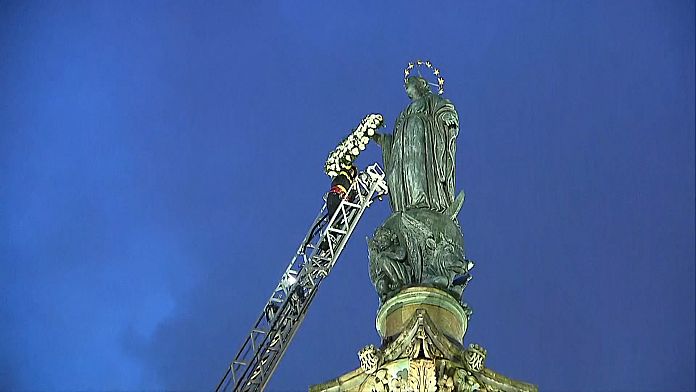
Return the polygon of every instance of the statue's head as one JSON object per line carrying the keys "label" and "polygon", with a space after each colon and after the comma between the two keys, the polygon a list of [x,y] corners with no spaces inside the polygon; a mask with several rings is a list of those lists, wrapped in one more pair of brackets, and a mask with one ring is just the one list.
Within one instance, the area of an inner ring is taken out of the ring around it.
{"label": "statue's head", "polygon": [[398,239],[395,233],[388,228],[382,227],[377,229],[372,239],[368,240],[368,249],[374,252],[379,252],[387,249],[393,245],[397,245]]}
{"label": "statue's head", "polygon": [[405,86],[406,92],[410,99],[418,98],[428,94],[432,93],[428,84],[427,80],[421,77],[417,76],[409,76],[405,81]]}

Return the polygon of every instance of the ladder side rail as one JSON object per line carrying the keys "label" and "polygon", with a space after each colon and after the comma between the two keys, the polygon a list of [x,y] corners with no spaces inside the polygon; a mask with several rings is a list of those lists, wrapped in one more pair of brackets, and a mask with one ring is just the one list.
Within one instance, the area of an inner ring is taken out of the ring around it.
{"label": "ladder side rail", "polygon": [[[378,164],[373,164],[360,174],[354,184],[356,187],[356,201],[360,207],[358,212],[360,216],[357,217],[356,222],[360,219],[363,212],[367,208],[372,204],[375,193],[380,197],[388,193],[388,189],[384,180],[385,176]],[[330,247],[332,257],[328,258],[320,254],[313,252],[310,258],[312,262],[308,267],[310,274],[312,269],[319,269],[324,276],[327,276],[337,259],[334,248]],[[338,213],[332,219],[325,231],[328,237],[329,227],[334,223]],[[355,227],[353,227],[345,238],[346,242]],[[327,267],[323,261],[331,262],[331,258],[334,261]],[[339,252],[339,256],[342,251],[342,246]],[[344,241],[343,246],[346,246]]]}
{"label": "ladder side rail", "polygon": [[[314,277],[316,281],[312,286],[303,303],[297,319],[292,322],[286,332],[286,336],[282,341],[287,342],[272,358],[265,370],[261,369],[261,377],[259,381],[259,392],[264,389],[285,353],[290,343],[299,329],[299,327],[306,316],[308,309],[317,293],[319,286],[325,277],[327,277],[342,252],[364,212],[368,208],[372,202],[371,197],[377,190],[380,184],[375,181],[365,193],[360,192],[361,196],[359,208],[354,210],[348,225],[348,233],[342,237],[338,244],[335,252],[335,256],[331,258],[330,264],[323,270],[315,271],[320,273],[314,274],[314,270],[309,264],[307,269],[303,269],[302,273]],[[340,214],[335,214],[331,221],[335,223],[335,218]],[[316,253],[316,248],[310,257],[313,258]],[[347,215],[342,218],[349,219]],[[301,279],[298,283],[302,283]]]}
{"label": "ladder side rail", "polygon": [[[282,322],[275,326],[273,330],[269,335],[273,337],[264,348],[262,355],[257,355],[252,362],[249,369],[255,369],[251,374],[246,375],[237,382],[234,387],[234,391],[256,391],[260,390],[259,383],[261,379],[256,379],[262,374],[263,370],[269,359],[272,359],[276,352],[283,347],[287,347],[289,344],[284,344],[285,336],[284,331],[286,331],[292,322],[294,310],[292,306],[288,307],[286,306],[280,314]],[[278,349],[273,347],[278,345]]]}
{"label": "ladder side rail", "polygon": [[[291,331],[298,329],[299,325],[304,318],[300,312],[298,320],[293,320],[293,318],[284,318],[284,321],[289,321],[288,325],[284,323],[280,327],[285,327],[290,324],[290,328],[282,328],[276,332],[282,336],[279,339],[282,344],[276,355],[276,358],[271,358],[275,364],[277,364],[287,348],[295,333]],[[307,301],[307,297],[313,298],[312,293],[315,293],[320,283],[326,275],[320,276],[306,273],[307,269],[303,269],[298,288],[304,292],[307,291],[305,294],[305,306],[309,306],[309,301]],[[272,369],[266,368],[264,372],[262,367],[257,365],[254,373],[262,373],[262,378],[252,383],[261,388],[261,384],[265,384],[276,367],[274,365]],[[295,309],[291,308],[285,314],[286,316]],[[307,263],[306,267],[310,267],[311,263]],[[312,250],[316,253],[316,247]],[[336,220],[332,220],[330,225]],[[339,214],[334,215],[338,216]]]}
{"label": "ladder side rail", "polygon": [[[347,212],[345,207],[348,205],[348,201],[344,199],[340,203],[336,213],[334,215],[330,220],[322,234],[320,241],[323,241],[324,237],[329,243],[329,252],[330,256],[329,260],[337,258],[336,247],[332,246],[336,241],[338,236],[332,235],[332,231],[335,230],[338,225],[337,220],[341,220],[344,225],[350,223],[351,217]],[[347,193],[355,192],[357,197],[361,200],[364,199],[362,191],[369,192],[369,189],[360,189],[361,183],[356,180]],[[309,258],[314,261],[317,260],[317,256],[316,251],[313,251]],[[349,206],[353,206],[358,209],[363,208],[362,206],[351,203]],[[311,269],[315,263],[310,263],[309,268]]]}
{"label": "ladder side rail", "polygon": [[[350,237],[365,210],[370,206],[372,202],[371,198],[379,187],[380,183],[375,183],[373,184],[359,184],[359,186],[365,186],[366,193],[359,192],[360,202],[360,209],[356,210],[356,214],[351,221],[347,235],[343,236],[336,250],[336,257],[333,257],[330,264],[325,269],[328,273],[332,269]],[[312,258],[315,258],[317,255],[313,253]],[[369,189],[366,188],[370,185]]]}
{"label": "ladder side rail", "polygon": [[[232,381],[236,392],[241,387],[253,386],[250,381],[244,383],[247,378],[262,376],[258,383],[262,391],[304,318],[307,310],[317,291],[319,285],[328,274],[340,255],[364,211],[372,202],[372,196],[377,192],[380,196],[386,193],[386,184],[383,180],[385,176],[378,165],[374,164],[361,173],[349,192],[353,192],[358,204],[343,200],[339,206],[341,211],[330,218],[329,222],[322,231],[315,230],[324,218],[325,203],[295,255],[291,261],[254,327],[237,355],[220,382],[216,391],[225,384],[223,391]],[[329,247],[330,252],[329,265],[323,268],[316,268],[318,259],[317,246],[326,238],[331,245],[332,240],[329,229],[336,224],[339,216],[346,232],[333,239],[338,244]],[[301,290],[304,295],[296,320],[291,315],[293,307],[288,307],[295,293],[288,290],[292,287]],[[271,304],[280,304],[271,322],[267,320],[266,311]],[[260,342],[256,345],[255,335],[264,335]],[[288,284],[289,277],[296,278],[295,282]],[[241,376],[237,377],[238,373],[234,369],[243,370]],[[269,329],[263,329],[264,320]],[[312,253],[307,259],[307,249]],[[280,342],[278,349],[272,347]],[[313,273],[315,268],[319,273]],[[255,369],[250,375],[250,369]],[[232,378],[227,377],[232,372]]]}
{"label": "ladder side rail", "polygon": [[[370,205],[372,201],[371,198],[376,193],[381,196],[387,193],[386,183],[384,180],[384,174],[378,164],[373,164],[367,168],[365,172],[360,173],[357,179],[354,183],[356,196],[359,200],[359,205],[365,205],[365,208],[361,207],[362,211]],[[324,232],[329,232],[338,216],[336,213],[331,219]],[[315,251],[310,258],[313,260],[317,259]],[[334,248],[330,246],[331,255],[334,256]],[[327,234],[323,233],[321,241]],[[363,174],[368,176],[364,178]],[[349,192],[353,190],[352,186]]]}
{"label": "ladder side rail", "polygon": [[[266,384],[280,359],[284,354],[290,341],[295,333],[291,330],[295,330],[299,327],[298,320],[300,324],[304,317],[300,315],[300,318],[290,323],[291,328],[278,331],[278,333],[285,335],[280,339],[281,343],[288,343],[281,346],[280,349],[272,360],[271,367],[273,368],[257,365],[252,375],[256,377],[260,373],[262,377],[248,385],[244,385],[242,390],[251,386],[256,385],[259,389]],[[313,298],[312,293],[316,292],[317,287],[327,274],[323,274],[323,276],[317,276],[314,274],[306,274],[307,269],[303,269],[298,288],[309,291],[304,296]],[[320,244],[330,227],[337,224],[336,220],[340,214],[336,213],[330,220],[327,229],[326,227],[319,241]],[[333,252],[333,248],[331,240],[329,238],[329,249]],[[335,253],[331,259],[335,259],[337,255]],[[311,268],[311,263],[305,267]],[[344,222],[348,217],[344,215]],[[316,246],[312,253],[316,253]],[[304,305],[308,307],[308,302]]]}
{"label": "ladder side rail", "polygon": [[[290,262],[274,293],[275,294],[281,291],[286,295],[288,294],[286,288],[288,288],[284,284],[283,278],[289,278],[291,275],[290,271],[295,272],[294,278],[296,278],[302,268],[297,268],[297,271],[292,270],[292,266],[296,264],[298,256],[303,255],[305,251],[305,243],[311,242],[311,238],[317,236],[316,230],[313,230],[324,217],[324,212],[326,209],[326,203],[324,203],[311,226],[300,245],[293,258]],[[274,296],[275,295],[271,295],[271,299],[269,299],[269,304]]]}
{"label": "ladder side rail", "polygon": [[[261,313],[253,327],[251,332],[246,338],[242,348],[233,362],[233,366],[232,370],[235,375],[241,371],[240,381],[253,367],[254,360],[265,347],[265,342],[273,329],[273,325],[283,319],[281,316],[283,310],[286,306],[292,294],[289,290],[289,287],[294,287],[294,284],[287,284],[288,276],[298,277],[302,267],[301,262],[305,257],[299,258],[297,253],[291,264],[281,278],[281,289],[276,289]],[[267,312],[272,303],[277,306],[273,315],[269,318]],[[260,343],[254,339],[255,335],[265,335]],[[236,384],[239,380],[233,380]]]}
{"label": "ladder side rail", "polygon": [[[258,355],[259,349],[263,344],[263,341],[257,346],[254,334],[259,335],[258,331],[266,332],[264,339],[268,337],[268,333],[272,328],[273,321],[279,320],[276,314],[270,322],[267,318],[267,312],[271,303],[277,306],[279,310],[284,306],[287,301],[289,294],[285,286],[280,289],[276,288],[271,297],[264,307],[263,311],[252,328],[251,332],[247,334],[242,346],[224,376],[223,379],[216,390],[218,390],[231,371],[234,376],[241,371],[245,374],[250,367],[252,360]],[[291,264],[281,278],[281,282],[286,282],[290,275],[288,271],[292,271],[292,267],[296,260],[295,256]]]}
{"label": "ladder side rail", "polygon": [[[298,255],[304,254],[304,249],[303,244],[311,241],[312,237],[316,237],[318,233],[314,229],[319,222],[323,219],[323,215],[326,208],[325,202],[318,214],[297,251],[283,274],[279,283],[274,290],[271,296],[264,307],[252,330],[257,329],[266,321],[266,312],[268,308],[274,304],[282,307],[287,300],[289,294],[287,290],[286,283],[291,276],[296,279],[301,269],[301,265],[296,266],[298,259]],[[251,335],[247,334],[245,339],[237,354],[230,365],[227,369],[215,391],[220,391],[231,372],[235,383],[237,378],[235,369],[240,371],[240,368],[248,368],[249,361],[242,360],[248,356]],[[257,354],[256,350],[253,350],[252,358]],[[272,328],[269,324],[268,331]],[[292,269],[294,265],[297,269]],[[274,317],[274,322],[277,318],[278,317]]]}
{"label": "ladder side rail", "polygon": [[[280,319],[279,314],[287,302],[291,294],[287,289],[294,285],[289,283],[291,276],[295,281],[300,273],[304,263],[305,244],[309,242],[319,234],[315,229],[317,225],[324,217],[324,210],[327,208],[325,202],[301,244],[281,278],[279,282],[258,318],[252,329],[264,329],[259,327],[264,324],[268,325],[267,331],[272,330],[272,324]],[[253,335],[247,335],[242,347],[220,382],[216,391],[222,390],[220,388],[228,376],[230,372],[234,375],[241,373],[240,377],[234,377],[233,383],[237,384],[239,380],[243,379],[250,369],[254,358],[258,356],[263,342],[258,347],[253,347],[249,351],[248,345],[254,346]],[[271,321],[267,320],[267,310],[274,305],[278,307]]]}

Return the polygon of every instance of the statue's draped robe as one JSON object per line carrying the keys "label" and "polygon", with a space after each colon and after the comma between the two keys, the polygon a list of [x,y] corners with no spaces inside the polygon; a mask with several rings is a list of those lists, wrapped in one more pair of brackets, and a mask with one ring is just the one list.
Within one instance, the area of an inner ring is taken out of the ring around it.
{"label": "statue's draped robe", "polygon": [[414,100],[399,116],[392,135],[385,135],[382,143],[383,157],[385,163],[392,210],[396,212],[419,208],[424,208],[443,213],[454,201],[455,174],[454,169],[458,127],[446,125],[445,119],[453,119],[458,123],[456,110],[450,101],[432,93]]}

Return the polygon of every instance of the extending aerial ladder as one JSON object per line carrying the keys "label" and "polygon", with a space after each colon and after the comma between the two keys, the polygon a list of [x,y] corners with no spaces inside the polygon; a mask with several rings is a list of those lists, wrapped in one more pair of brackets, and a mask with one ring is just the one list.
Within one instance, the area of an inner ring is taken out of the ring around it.
{"label": "extending aerial ladder", "polygon": [[342,200],[333,216],[329,217],[325,203],[288,266],[253,327],[216,388],[216,391],[229,391],[240,392],[263,391],[305,317],[321,283],[331,271],[364,212],[375,199],[387,194],[388,190],[384,173],[378,164],[373,164],[359,174],[347,192],[347,197]]}

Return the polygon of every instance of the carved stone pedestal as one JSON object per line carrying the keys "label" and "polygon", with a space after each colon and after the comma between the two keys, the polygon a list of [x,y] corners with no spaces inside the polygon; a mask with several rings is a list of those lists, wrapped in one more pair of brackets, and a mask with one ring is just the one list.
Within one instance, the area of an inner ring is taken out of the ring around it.
{"label": "carved stone pedestal", "polygon": [[413,392],[496,391],[522,392],[537,391],[536,386],[507,378],[485,367],[486,350],[474,343],[465,349],[461,344],[466,330],[470,312],[445,291],[426,287],[413,287],[404,290],[383,304],[378,313],[376,323],[378,331],[383,340],[383,347],[367,346],[359,351],[360,367],[331,381],[310,387],[310,392]]}

